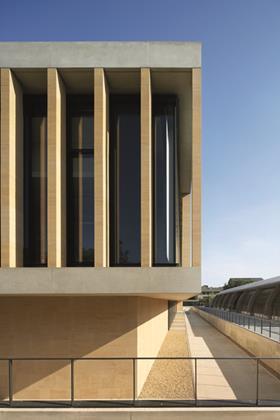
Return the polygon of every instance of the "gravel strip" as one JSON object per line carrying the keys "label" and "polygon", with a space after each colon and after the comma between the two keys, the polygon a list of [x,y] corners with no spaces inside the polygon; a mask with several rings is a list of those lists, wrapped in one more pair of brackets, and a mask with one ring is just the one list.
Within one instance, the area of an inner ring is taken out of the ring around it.
{"label": "gravel strip", "polygon": [[[156,360],[153,365],[139,397],[139,399],[151,399],[174,400],[190,400],[194,399],[191,364],[189,360]],[[171,356],[174,357],[185,357],[189,355],[188,351],[186,334],[185,329],[180,330],[169,330],[159,352],[158,356],[163,357]]]}

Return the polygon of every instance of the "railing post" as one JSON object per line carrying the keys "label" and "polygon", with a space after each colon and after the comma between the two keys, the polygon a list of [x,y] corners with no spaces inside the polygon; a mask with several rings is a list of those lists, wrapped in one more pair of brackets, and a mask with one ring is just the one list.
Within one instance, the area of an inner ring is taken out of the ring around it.
{"label": "railing post", "polygon": [[260,405],[259,404],[259,358],[257,358],[257,364],[256,381],[256,406]]}
{"label": "railing post", "polygon": [[195,406],[199,405],[198,404],[197,397],[197,358],[195,358],[195,387],[194,392],[195,402]]}
{"label": "railing post", "polygon": [[9,363],[8,367],[9,381],[9,404],[11,408],[13,401],[13,360],[11,359],[9,359],[8,363]]}
{"label": "railing post", "polygon": [[74,359],[71,359],[71,378],[70,376],[71,380],[71,406],[73,406],[74,402]]}
{"label": "railing post", "polygon": [[269,336],[271,339],[271,321],[269,321]]}
{"label": "railing post", "polygon": [[261,317],[261,336],[263,333],[263,321]]}
{"label": "railing post", "polygon": [[133,404],[135,407],[136,403],[136,361],[134,357],[133,359]]}

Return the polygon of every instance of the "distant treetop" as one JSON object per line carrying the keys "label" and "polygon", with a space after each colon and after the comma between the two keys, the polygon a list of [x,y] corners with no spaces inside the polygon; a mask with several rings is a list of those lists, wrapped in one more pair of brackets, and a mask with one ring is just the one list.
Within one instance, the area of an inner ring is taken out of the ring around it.
{"label": "distant treetop", "polygon": [[258,281],[263,280],[262,278],[230,278],[227,283],[224,284],[223,288],[224,290],[239,286]]}

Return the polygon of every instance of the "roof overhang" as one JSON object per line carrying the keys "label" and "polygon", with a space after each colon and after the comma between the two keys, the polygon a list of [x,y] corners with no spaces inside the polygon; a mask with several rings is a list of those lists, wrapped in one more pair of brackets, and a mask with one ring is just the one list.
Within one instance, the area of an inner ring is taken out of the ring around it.
{"label": "roof overhang", "polygon": [[90,67],[119,68],[134,67],[139,68],[144,67],[167,68],[193,68],[201,66],[201,44],[197,42],[112,42],[114,41],[106,42],[98,42],[0,42],[0,67],[17,68],[46,68],[50,67],[63,68],[83,68]]}
{"label": "roof overhang", "polygon": [[90,267],[66,267],[64,268],[2,268],[0,272],[0,295],[19,296],[27,295],[50,296],[110,296],[142,296],[173,300],[180,300],[187,299],[198,294],[200,290],[200,268],[196,267],[191,268],[171,267],[155,267],[151,268],[131,267],[98,268]]}

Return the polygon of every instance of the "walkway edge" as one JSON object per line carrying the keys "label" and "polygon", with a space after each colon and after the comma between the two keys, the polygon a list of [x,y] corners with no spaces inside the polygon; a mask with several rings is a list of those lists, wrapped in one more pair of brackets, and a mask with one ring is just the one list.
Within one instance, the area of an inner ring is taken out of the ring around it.
{"label": "walkway edge", "polygon": [[47,409],[42,410],[38,409],[0,409],[0,420],[34,420],[39,418],[43,420],[55,419],[60,420],[81,420],[85,419],[98,420],[163,420],[176,420],[181,419],[192,420],[216,420],[218,416],[222,416],[223,420],[240,420],[244,419],[253,420],[279,420],[280,412],[280,408],[204,408],[170,409],[166,408],[162,409],[143,409],[139,408],[137,409]]}
{"label": "walkway edge", "polygon": [[[203,319],[208,322],[220,332],[229,338],[235,343],[249,353],[257,357],[271,357],[280,356],[280,344],[272,340],[241,327],[238,325],[219,318],[214,315],[208,313],[198,309],[199,308],[193,308],[194,312],[198,314]],[[268,360],[262,364],[264,364],[278,376],[280,375],[280,363],[276,360]]]}

